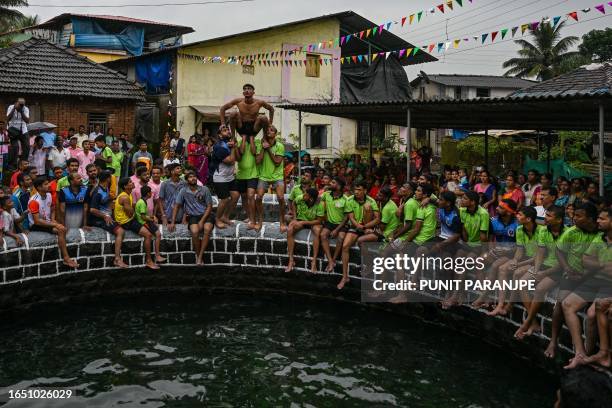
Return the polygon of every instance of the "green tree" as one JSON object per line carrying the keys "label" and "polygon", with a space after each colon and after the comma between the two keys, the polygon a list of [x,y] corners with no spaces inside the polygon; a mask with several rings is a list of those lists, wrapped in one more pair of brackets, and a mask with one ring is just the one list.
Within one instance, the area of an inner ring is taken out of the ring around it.
{"label": "green tree", "polygon": [[579,52],[590,61],[597,62],[612,61],[612,28],[609,27],[604,30],[593,30],[582,36],[582,44],[579,45]]}
{"label": "green tree", "polygon": [[529,77],[535,77],[540,80],[548,80],[565,72],[571,65],[567,63],[581,54],[575,51],[567,51],[579,41],[578,37],[573,36],[561,37],[561,32],[566,22],[561,22],[553,28],[548,19],[543,19],[535,30],[530,27],[529,29],[533,42],[521,39],[514,42],[522,48],[518,52],[519,56],[508,60],[503,63],[503,68],[509,69],[504,76],[514,76],[522,78]]}
{"label": "green tree", "polygon": [[0,0],[0,29],[2,33],[8,31],[6,28],[10,28],[12,24],[14,24],[25,16],[19,11],[14,9],[16,7],[27,7],[28,4],[27,0]]}

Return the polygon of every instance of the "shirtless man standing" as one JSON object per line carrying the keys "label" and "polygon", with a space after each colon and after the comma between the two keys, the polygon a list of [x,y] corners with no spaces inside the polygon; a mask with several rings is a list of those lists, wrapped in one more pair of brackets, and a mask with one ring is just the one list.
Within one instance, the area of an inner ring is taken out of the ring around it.
{"label": "shirtless man standing", "polygon": [[[264,129],[264,134],[267,134],[268,125],[273,125],[274,109],[271,105],[264,101],[253,98],[255,89],[253,85],[246,83],[243,87],[243,98],[237,98],[223,105],[220,110],[220,116],[221,126],[225,125],[225,115],[226,111],[234,106],[238,106],[238,112],[230,114],[230,121],[231,127],[237,131],[241,136],[254,137],[258,134],[261,129]],[[269,119],[264,115],[259,116],[259,112],[262,107],[269,111]]]}

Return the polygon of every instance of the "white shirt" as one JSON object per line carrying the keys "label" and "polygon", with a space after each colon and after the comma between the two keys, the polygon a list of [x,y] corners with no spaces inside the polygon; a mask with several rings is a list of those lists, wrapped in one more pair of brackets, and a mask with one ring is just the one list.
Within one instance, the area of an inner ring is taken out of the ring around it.
{"label": "white shirt", "polygon": [[163,162],[163,166],[164,168],[171,164],[176,163],[176,164],[180,164],[180,160],[177,158],[173,158],[175,159],[164,159]]}
{"label": "white shirt", "polygon": [[82,142],[86,140],[89,140],[89,136],[85,133],[75,133],[74,137],[75,136],[76,136],[78,141],[76,145],[80,148],[82,148]]}
{"label": "white shirt", "polygon": [[10,213],[6,210],[1,213],[3,224],[3,230],[5,233],[8,232],[15,232],[15,226],[14,228],[15,220],[21,217],[15,208],[12,208]]}
{"label": "white shirt", "polygon": [[46,149],[37,149],[31,151],[29,160],[32,165],[36,167],[39,175],[45,175],[47,155]]}
{"label": "white shirt", "polygon": [[48,160],[51,161],[51,168],[58,166],[64,168],[66,165],[66,161],[71,157],[70,152],[67,148],[63,148],[61,152],[55,146],[50,149],[47,161]]}
{"label": "white shirt", "polygon": [[536,219],[536,224],[539,225],[545,225],[545,219],[546,209],[542,206],[536,206],[535,209],[537,214]]}
{"label": "white shirt", "polygon": [[104,135],[101,133],[97,133],[94,131],[89,134],[89,140],[90,142],[94,142],[97,137]]}
{"label": "white shirt", "polygon": [[[23,134],[28,134],[27,123],[23,120],[22,113],[29,118],[30,114],[29,109],[26,105],[22,107],[22,112],[15,112],[8,124],[8,128],[14,127],[16,128],[20,128]],[[14,105],[10,105],[7,110],[7,118],[15,109]]]}

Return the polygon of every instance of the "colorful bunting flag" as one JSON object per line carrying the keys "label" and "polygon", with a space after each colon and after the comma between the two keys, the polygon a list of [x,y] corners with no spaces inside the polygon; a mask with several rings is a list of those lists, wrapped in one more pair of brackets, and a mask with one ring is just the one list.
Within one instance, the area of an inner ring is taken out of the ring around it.
{"label": "colorful bunting flag", "polygon": [[517,27],[513,27],[512,30],[512,37],[514,38],[518,30],[518,25]]}
{"label": "colorful bunting flag", "polygon": [[360,63],[361,62],[362,62],[363,57],[361,56],[363,55],[358,55],[357,57]]}
{"label": "colorful bunting flag", "polygon": [[430,44],[428,48],[429,53],[431,53],[433,49],[435,46],[435,44]]}
{"label": "colorful bunting flag", "polygon": [[351,34],[350,34],[346,36],[346,44],[347,42],[347,45],[350,40],[352,36]]}
{"label": "colorful bunting flag", "polygon": [[374,60],[379,56],[375,53],[373,54],[372,55],[372,61],[376,61]]}
{"label": "colorful bunting flag", "polygon": [[458,48],[459,44],[461,40],[460,39],[456,39],[455,41],[454,39],[454,43],[453,45],[455,49]]}
{"label": "colorful bunting flag", "polygon": [[437,50],[437,51],[439,54],[442,50],[444,46],[444,43],[442,42],[440,43],[438,43]]}
{"label": "colorful bunting flag", "polygon": [[409,48],[407,49],[406,50],[406,55],[408,58],[411,54],[413,50],[413,48]]}
{"label": "colorful bunting flag", "polygon": [[402,58],[405,53],[406,53],[406,49],[401,49],[399,53],[399,58]]}
{"label": "colorful bunting flag", "polygon": [[596,5],[595,7],[597,10],[603,14],[605,14],[605,8],[604,4],[599,4],[601,5]]}
{"label": "colorful bunting flag", "polygon": [[444,12],[444,4],[441,4],[436,7],[439,9],[443,14]]}
{"label": "colorful bunting flag", "polygon": [[572,18],[576,21],[578,21],[579,20],[577,11],[574,11],[567,14],[567,15]]}
{"label": "colorful bunting flag", "polygon": [[386,28],[387,31],[389,31],[391,26],[392,22],[388,22]]}
{"label": "colorful bunting flag", "polygon": [[492,32],[491,35],[491,41],[494,42],[497,35],[498,35],[498,31],[494,31],[496,32]]}
{"label": "colorful bunting flag", "polygon": [[451,44],[451,42],[446,42],[445,45],[445,50],[448,50]]}
{"label": "colorful bunting flag", "polygon": [[357,56],[352,56],[352,59],[354,63],[357,63]]}
{"label": "colorful bunting flag", "polygon": [[452,10],[453,10],[453,4],[452,0],[448,0],[446,4],[449,9]]}
{"label": "colorful bunting flag", "polygon": [[532,31],[536,31],[540,23],[541,22],[537,21],[532,23],[531,24],[531,29]]}
{"label": "colorful bunting flag", "polygon": [[462,3],[463,0],[455,0],[456,3],[461,7],[463,6]]}
{"label": "colorful bunting flag", "polygon": [[420,20],[423,14],[423,11],[419,11],[421,12],[418,12],[417,17],[417,22],[420,22]]}
{"label": "colorful bunting flag", "polygon": [[528,29],[529,25],[527,24],[522,24],[521,27],[521,32],[524,36],[525,31]]}
{"label": "colorful bunting flag", "polygon": [[402,17],[401,22],[401,23],[402,28],[405,24],[407,17],[403,16],[405,17]]}
{"label": "colorful bunting flag", "polygon": [[365,32],[363,31],[362,30],[359,34],[360,39],[364,39],[363,38]]}
{"label": "colorful bunting flag", "polygon": [[501,36],[502,40],[504,39],[508,31],[507,27],[506,29],[502,29],[501,32]]}
{"label": "colorful bunting flag", "polygon": [[412,54],[413,56],[417,54],[417,53],[420,49],[419,47],[415,47],[413,52]]}
{"label": "colorful bunting flag", "polygon": [[370,29],[369,28],[366,32],[366,37],[367,39],[370,35],[372,30]]}
{"label": "colorful bunting flag", "polygon": [[373,36],[376,35],[377,32],[379,27],[374,27],[372,31],[372,34]]}
{"label": "colorful bunting flag", "polygon": [[409,16],[409,24],[412,24],[415,16],[416,15],[412,14]]}
{"label": "colorful bunting flag", "polygon": [[385,24],[381,25],[377,28],[379,28],[379,34],[382,34],[382,32],[384,28],[384,25]]}
{"label": "colorful bunting flag", "polygon": [[481,39],[482,37],[482,42],[483,44],[486,40],[488,36],[488,33],[484,33],[486,34],[482,34]]}

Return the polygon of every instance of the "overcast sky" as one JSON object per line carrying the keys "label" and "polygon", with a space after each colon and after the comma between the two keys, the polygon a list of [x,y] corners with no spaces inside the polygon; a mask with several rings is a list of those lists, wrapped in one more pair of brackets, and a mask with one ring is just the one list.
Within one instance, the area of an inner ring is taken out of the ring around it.
{"label": "overcast sky", "polygon": [[[65,12],[119,15],[190,26],[197,32],[186,36],[185,42],[189,42],[266,27],[341,11],[351,10],[378,24],[393,20],[398,21],[402,16],[429,9],[446,0],[265,0],[257,0],[239,3],[175,6],[157,6],[163,3],[186,3],[204,0],[83,0],[30,0],[31,7],[22,9],[25,14],[38,14],[43,21]],[[602,29],[612,24],[612,7],[606,6],[606,15],[601,14],[593,6],[608,2],[601,0],[472,0],[463,0],[464,5],[446,13],[437,13],[426,15],[420,23],[402,27],[396,25],[391,27],[391,32],[418,46],[445,41],[447,34],[449,39],[480,36],[480,34],[539,20],[543,17],[565,16],[568,12],[591,7],[591,11],[587,13],[579,12],[580,23],[570,20],[562,34],[581,36],[593,29]],[[472,40],[469,46],[460,45],[458,49],[449,49],[445,55],[437,53],[435,48],[432,54],[439,58],[440,62],[412,66],[407,70],[410,80],[421,70],[430,74],[441,73],[486,74],[502,75],[504,71],[500,65],[503,61],[515,55],[517,46],[511,41],[469,50],[476,45]],[[151,4],[147,7],[117,7],[123,4]],[[112,7],[65,7],[71,5],[86,6],[103,5]],[[313,33],[312,42],[324,40]],[[58,7],[39,7],[43,4]]]}

